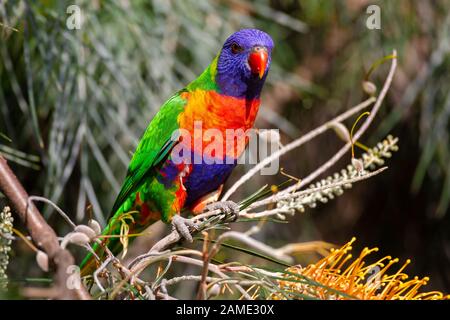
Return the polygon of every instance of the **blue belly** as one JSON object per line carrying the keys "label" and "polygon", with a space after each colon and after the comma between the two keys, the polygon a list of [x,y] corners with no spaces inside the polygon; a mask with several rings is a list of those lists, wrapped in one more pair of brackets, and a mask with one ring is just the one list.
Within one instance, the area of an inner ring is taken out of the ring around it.
{"label": "blue belly", "polygon": [[[187,192],[187,198],[185,204],[186,208],[192,205],[203,196],[219,188],[227,179],[237,164],[237,160],[228,159],[228,161],[223,161],[223,163],[215,163],[211,161],[207,163],[203,162],[191,166],[190,171],[183,184]],[[158,181],[164,185],[168,190],[178,181],[181,168],[172,162],[170,158],[165,162],[157,176]],[[192,155],[192,161],[195,159]]]}
{"label": "blue belly", "polygon": [[228,163],[220,164],[209,164],[203,163],[201,164],[194,164],[190,174],[184,183],[185,188],[186,187],[188,196],[185,205],[189,207],[195,203],[200,198],[208,193],[218,189],[226,180],[229,176],[236,165],[236,163],[226,164]]}

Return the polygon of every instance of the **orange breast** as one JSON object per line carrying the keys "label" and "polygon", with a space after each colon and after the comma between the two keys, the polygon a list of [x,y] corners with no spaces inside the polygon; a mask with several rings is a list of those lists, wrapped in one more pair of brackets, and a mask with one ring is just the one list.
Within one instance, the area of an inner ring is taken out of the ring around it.
{"label": "orange breast", "polygon": [[[238,158],[244,150],[248,142],[248,136],[241,139],[234,138],[231,134],[237,134],[245,132],[253,127],[260,103],[260,99],[249,100],[225,96],[213,91],[194,90],[196,91],[182,94],[187,101],[184,112],[180,114],[178,120],[181,128],[187,130],[191,136],[190,142],[192,150],[199,152],[199,148],[204,151],[207,146],[213,143],[219,143],[217,139],[222,140],[225,154],[234,158]],[[193,142],[199,137],[199,129],[201,129],[201,144]],[[234,143],[226,143],[227,137],[228,140],[233,139]],[[196,129],[194,134],[194,127]],[[216,136],[221,135],[221,137]]]}

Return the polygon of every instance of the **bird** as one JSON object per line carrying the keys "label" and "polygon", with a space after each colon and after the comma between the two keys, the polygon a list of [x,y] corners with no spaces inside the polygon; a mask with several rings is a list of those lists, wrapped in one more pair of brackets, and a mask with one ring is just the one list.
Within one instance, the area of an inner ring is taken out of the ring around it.
{"label": "bird", "polygon": [[[206,145],[211,142],[211,137],[200,136],[200,143],[188,138],[194,136],[196,127],[200,122],[202,131],[212,130],[225,136],[228,130],[248,130],[253,128],[260,103],[261,92],[270,68],[274,43],[270,35],[258,29],[241,29],[228,37],[216,56],[199,77],[177,92],[166,101],[151,121],[142,136],[129,164],[125,179],[111,210],[107,225],[102,232],[102,244],[94,243],[93,248],[98,258],[89,252],[80,265],[82,276],[91,274],[99,265],[98,257],[102,256],[102,247],[106,246],[115,255],[124,250],[124,242],[123,233],[138,234],[155,222],[160,220],[171,225],[184,238],[192,242],[192,237],[188,229],[195,226],[191,220],[182,217],[180,213],[186,208],[195,213],[217,208],[238,215],[237,204],[231,201],[218,201],[224,185],[248,144],[248,138],[242,144],[225,147],[223,152],[213,152],[206,154]],[[200,161],[187,161],[190,157],[196,159]]]}

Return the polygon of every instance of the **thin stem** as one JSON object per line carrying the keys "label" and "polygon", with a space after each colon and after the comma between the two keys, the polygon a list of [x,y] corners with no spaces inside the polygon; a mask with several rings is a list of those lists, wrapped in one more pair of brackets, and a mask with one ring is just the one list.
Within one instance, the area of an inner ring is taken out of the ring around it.
{"label": "thin stem", "polygon": [[248,213],[251,210],[271,203],[275,203],[284,200],[306,196],[310,194],[338,187],[367,179],[379,174],[389,167],[383,167],[378,170],[359,175],[349,179],[345,179],[340,181],[323,186],[312,188],[296,192],[280,192],[264,199],[259,201],[254,202],[245,209],[240,212],[240,217],[245,217],[247,218],[254,217],[253,215]]}
{"label": "thin stem", "polygon": [[203,266],[201,276],[201,280],[199,285],[198,294],[197,296],[198,300],[205,300],[206,298],[206,290],[207,286],[206,284],[206,280],[208,273],[208,266],[210,261],[208,249],[209,241],[208,233],[207,232],[203,232],[204,237],[202,255],[203,253]]}
{"label": "thin stem", "polygon": [[357,124],[361,118],[365,116],[370,115],[370,112],[366,111],[367,112],[362,113],[356,120],[353,125],[350,132],[350,141],[352,145],[351,150],[352,160],[354,157],[354,146],[356,142],[354,142],[353,135],[354,130]]}
{"label": "thin stem", "polygon": [[38,196],[31,196],[28,198],[28,202],[30,203],[34,201],[38,201],[46,203],[52,206],[66,221],[69,224],[74,228],[76,227],[75,223],[68,217],[68,215],[53,202],[50,200],[46,198]]}

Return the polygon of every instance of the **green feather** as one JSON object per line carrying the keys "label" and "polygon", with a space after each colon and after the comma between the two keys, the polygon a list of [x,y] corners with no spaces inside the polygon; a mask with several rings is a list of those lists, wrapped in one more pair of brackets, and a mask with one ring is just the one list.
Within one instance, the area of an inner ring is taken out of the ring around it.
{"label": "green feather", "polygon": [[217,85],[215,77],[217,72],[217,68],[218,54],[211,63],[196,80],[192,81],[187,87],[187,91],[193,91],[197,89],[208,91],[219,91],[218,85]]}
{"label": "green feather", "polygon": [[144,182],[155,176],[156,169],[167,157],[177,141],[172,139],[172,133],[179,128],[177,119],[179,115],[184,109],[186,102],[180,95],[183,91],[179,91],[165,103],[155,117],[151,122],[144,133],[130,163],[125,180],[110,213],[110,218],[114,215],[131,195],[141,187]]}

